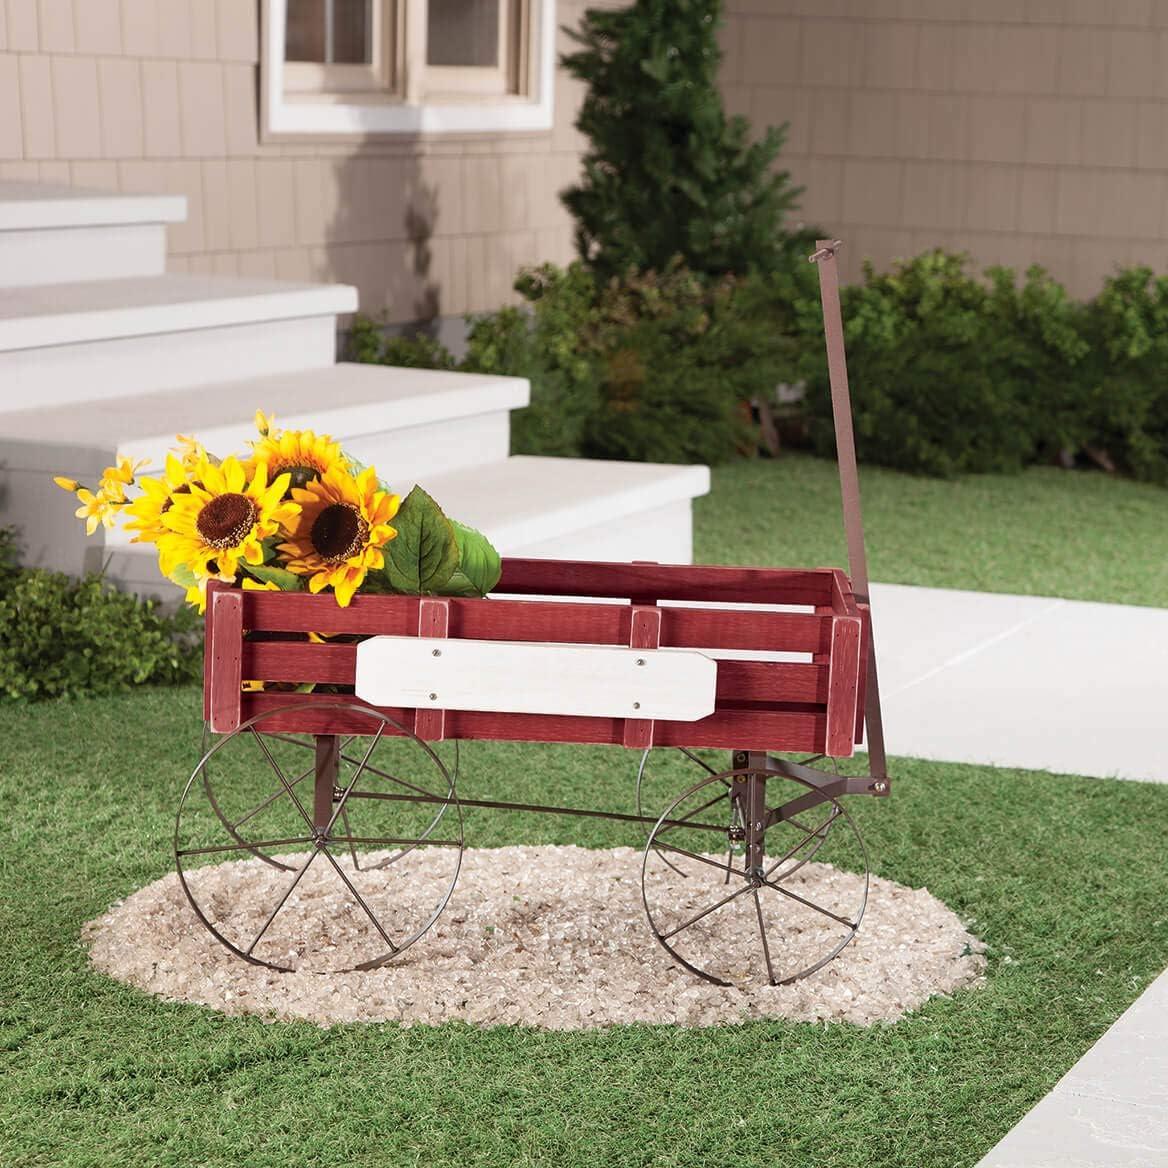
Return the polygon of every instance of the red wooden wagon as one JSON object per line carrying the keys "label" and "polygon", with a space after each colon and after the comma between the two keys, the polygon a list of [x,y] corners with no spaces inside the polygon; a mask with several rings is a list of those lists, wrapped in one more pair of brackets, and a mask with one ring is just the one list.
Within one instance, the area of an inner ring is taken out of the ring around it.
{"label": "red wooden wagon", "polygon": [[[205,719],[212,744],[186,786],[175,830],[178,873],[197,914],[216,937],[242,958],[278,969],[300,968],[331,943],[329,911],[316,915],[300,879],[313,864],[334,872],[369,940],[357,968],[371,968],[396,958],[430,927],[451,897],[463,853],[463,810],[486,808],[600,816],[648,829],[641,866],[642,895],[653,935],[684,967],[721,984],[752,974],[777,984],[817,970],[856,935],[868,883],[862,842],[840,796],[887,793],[832,244],[819,250],[852,575],[830,568],[798,570],[506,559],[496,595],[487,600],[359,594],[345,610],[330,597],[210,586],[206,622]],[[464,798],[458,787],[457,744],[460,739],[605,744],[641,750],[635,813]],[[241,889],[260,866],[283,876],[268,905],[240,912],[218,877],[213,889],[199,878],[213,861],[239,860]],[[843,867],[862,872],[831,895],[806,890],[807,864],[834,851]],[[842,776],[833,761],[851,757],[867,722],[871,764],[865,776]],[[663,767],[684,788],[650,809],[654,776]],[[784,960],[787,939],[818,924],[816,954],[796,944],[794,965]],[[717,914],[738,913],[743,923],[730,937],[708,931]]]}

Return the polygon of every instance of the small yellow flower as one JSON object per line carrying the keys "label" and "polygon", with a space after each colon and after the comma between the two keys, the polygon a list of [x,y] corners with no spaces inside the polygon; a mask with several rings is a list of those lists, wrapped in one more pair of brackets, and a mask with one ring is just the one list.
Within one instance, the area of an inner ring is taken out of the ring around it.
{"label": "small yellow flower", "polygon": [[100,490],[95,494],[84,488],[80,488],[75,492],[78,500],[83,505],[74,512],[77,517],[86,520],[86,535],[92,535],[100,524],[112,530],[120,500],[111,498],[104,490]]}
{"label": "small yellow flower", "polygon": [[264,438],[278,438],[279,432],[275,427],[275,415],[265,414],[262,410],[256,409],[254,417],[254,423],[259,434]]}
{"label": "small yellow flower", "polygon": [[202,462],[211,460],[203,444],[193,437],[180,434],[175,436],[178,444],[175,448],[180,457],[184,468],[189,472],[194,472]]}
{"label": "small yellow flower", "polygon": [[176,496],[189,493],[190,489],[188,473],[179,459],[173,454],[167,454],[163,477],[143,477],[137,482],[143,492],[125,508],[131,519],[125,523],[126,530],[135,532],[132,542],[157,542],[159,538],[167,534],[169,530],[162,522],[162,515],[171,509]]}
{"label": "small yellow flower", "polygon": [[303,488],[293,488],[292,495],[301,510],[294,528],[287,528],[289,539],[278,547],[288,558],[286,569],[308,577],[309,592],[316,593],[331,585],[341,608],[347,606],[369,571],[384,567],[383,546],[398,534],[389,522],[398,510],[400,498],[380,488],[375,470],[368,468],[356,478],[337,466]]}
{"label": "small yellow flower", "polygon": [[76,493],[80,488],[80,483],[76,480],[60,476],[54,476],[53,482],[63,489],[71,493]]}
{"label": "small yellow flower", "polygon": [[134,484],[136,473],[149,462],[145,459],[134,461],[126,456],[117,456],[116,465],[104,469],[100,482],[101,489],[110,498],[120,502],[125,502],[125,487]]}
{"label": "small yellow flower", "polygon": [[158,516],[166,532],[158,538],[161,571],[168,576],[184,566],[198,577],[211,575],[231,583],[237,574],[240,559],[257,566],[265,559],[262,541],[293,521],[300,512],[299,504],[282,501],[288,484],[288,475],[282,475],[269,485],[266,465],[260,463],[249,483],[241,462],[230,456],[217,467],[202,459],[186,494],[172,494],[172,506]]}

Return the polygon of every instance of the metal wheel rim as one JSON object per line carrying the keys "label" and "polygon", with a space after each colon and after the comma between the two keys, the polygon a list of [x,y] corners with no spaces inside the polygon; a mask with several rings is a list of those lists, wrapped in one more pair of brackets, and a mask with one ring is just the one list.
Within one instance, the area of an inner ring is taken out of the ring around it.
{"label": "metal wheel rim", "polygon": [[[738,983],[717,976],[701,968],[676,951],[657,926],[646,886],[650,856],[659,854],[653,842],[663,825],[672,819],[679,806],[714,781],[761,774],[757,769],[747,767],[708,776],[672,801],[662,813],[650,834],[643,852],[641,880],[642,899],[651,932],[673,960],[695,975],[715,985],[730,987]],[[866,909],[870,886],[870,867],[867,849],[862,836],[851,815],[837,799],[825,799],[824,804],[835,808],[835,819],[844,819],[859,846],[863,862],[862,884],[857,911],[853,921],[841,940],[818,960],[794,973],[772,979],[771,985],[787,985],[813,974],[833,960],[855,937],[861,925]],[[811,790],[811,785],[796,776],[778,776]],[[804,865],[800,864],[782,875],[787,878]],[[822,847],[822,840],[814,850]]]}
{"label": "metal wheel rim", "polygon": [[[458,845],[455,851],[453,871],[445,890],[424,922],[402,942],[381,956],[343,969],[319,971],[323,974],[372,970],[398,957],[420,939],[432,926],[448,904],[457,881],[465,848],[462,813],[451,774],[429,744],[412,733],[394,719],[372,708],[349,702],[320,703],[315,709],[355,712],[398,730],[401,736],[418,744],[447,784],[448,796],[443,808],[452,807],[456,815]],[[201,769],[216,752],[264,719],[303,708],[291,704],[261,712],[222,737],[207,751],[186,783],[176,813],[172,851],[180,884],[192,909],[205,928],[228,950],[248,963],[280,972],[296,972],[296,967],[265,960],[245,951],[222,934],[211,922],[201,908],[189,884],[182,862],[182,850],[179,846],[183,811]],[[245,840],[240,848],[264,860]],[[215,815],[230,833],[230,827],[216,808]],[[275,866],[287,871],[294,870],[275,861]],[[419,840],[413,844],[410,851],[425,841]]]}

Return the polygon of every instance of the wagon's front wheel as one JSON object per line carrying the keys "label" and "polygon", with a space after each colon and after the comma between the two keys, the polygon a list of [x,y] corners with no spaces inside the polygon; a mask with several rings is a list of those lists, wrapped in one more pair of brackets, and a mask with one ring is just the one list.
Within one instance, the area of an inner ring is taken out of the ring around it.
{"label": "wagon's front wheel", "polygon": [[[281,971],[371,969],[399,956],[431,927],[451,896],[460,867],[463,845],[462,819],[453,777],[434,750],[403,727],[369,707],[341,701],[267,710],[216,742],[202,757],[186,786],[176,817],[174,849],[179,880],[198,918],[224,946],[247,961]],[[308,716],[321,728],[339,727],[339,733],[305,735],[296,729]]]}
{"label": "wagon's front wheel", "polygon": [[821,969],[854,938],[865,910],[868,888],[867,858],[862,839],[850,815],[838,800],[805,798],[817,789],[804,780],[769,771],[743,768],[709,775],[667,806],[649,835],[642,864],[642,892],[652,934],[676,961],[699,976],[720,985],[751,983],[785,984]]}

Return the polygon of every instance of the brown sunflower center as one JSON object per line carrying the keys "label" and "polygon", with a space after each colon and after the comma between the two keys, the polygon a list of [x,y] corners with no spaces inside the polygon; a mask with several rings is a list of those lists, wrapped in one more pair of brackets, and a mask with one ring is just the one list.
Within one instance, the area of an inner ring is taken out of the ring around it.
{"label": "brown sunflower center", "polygon": [[208,546],[221,549],[233,547],[242,542],[251,529],[257,516],[257,509],[254,502],[242,493],[226,493],[211,499],[200,511],[195,523],[200,535]]}
{"label": "brown sunflower center", "polygon": [[354,505],[346,503],[334,503],[324,508],[313,523],[310,533],[310,538],[316,552],[325,560],[337,562],[344,561],[360,551],[369,532],[369,526]]}

